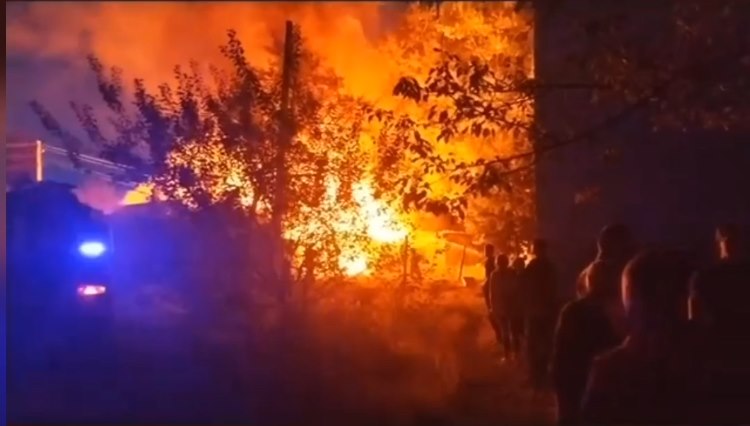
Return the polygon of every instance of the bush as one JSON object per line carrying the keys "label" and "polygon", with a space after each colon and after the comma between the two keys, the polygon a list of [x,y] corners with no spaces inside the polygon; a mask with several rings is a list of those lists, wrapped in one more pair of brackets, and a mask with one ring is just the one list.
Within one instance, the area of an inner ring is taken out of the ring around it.
{"label": "bush", "polygon": [[[279,421],[350,420],[376,417],[383,422],[403,421],[419,413],[440,411],[456,390],[466,366],[472,362],[481,343],[482,305],[480,298],[462,289],[427,291],[423,289],[403,290],[387,286],[366,290],[351,283],[340,282],[335,289],[324,294],[314,294],[302,305],[254,304],[255,308],[246,312],[247,321],[236,330],[242,337],[233,353],[236,379],[247,389],[254,416],[272,424]],[[260,394],[249,391],[260,386],[263,390]],[[297,417],[287,418],[292,413]]]}

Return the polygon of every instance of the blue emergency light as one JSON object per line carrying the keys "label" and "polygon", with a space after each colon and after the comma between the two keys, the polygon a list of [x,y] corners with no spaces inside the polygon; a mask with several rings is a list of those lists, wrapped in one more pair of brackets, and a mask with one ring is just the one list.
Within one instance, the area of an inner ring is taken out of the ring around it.
{"label": "blue emergency light", "polygon": [[93,258],[101,256],[106,250],[106,246],[102,242],[96,241],[87,241],[82,243],[79,247],[79,253],[86,257]]}

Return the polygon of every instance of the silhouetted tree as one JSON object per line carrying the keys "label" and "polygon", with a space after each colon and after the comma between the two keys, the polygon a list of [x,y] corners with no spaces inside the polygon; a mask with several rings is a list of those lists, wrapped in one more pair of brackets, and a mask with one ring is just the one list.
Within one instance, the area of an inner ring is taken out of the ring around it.
{"label": "silhouetted tree", "polygon": [[[358,143],[364,117],[361,101],[340,94],[340,79],[307,50],[298,32],[291,67],[290,113],[284,124],[293,137],[282,166],[277,161],[281,131],[281,58],[277,57],[267,69],[253,65],[234,31],[229,31],[227,43],[220,48],[228,64],[212,65],[207,74],[195,61],[186,69],[177,65],[174,72],[175,84],[162,84],[153,92],[142,79],[135,79],[131,94],[122,80],[122,71],[116,68],[109,70],[95,57],[88,58],[101,96],[109,114],[106,118],[97,117],[93,106],[71,102],[71,106],[87,138],[85,142],[63,127],[41,103],[34,101],[32,107],[44,125],[67,149],[74,164],[87,145],[106,159],[125,166],[121,180],[151,184],[157,196],[182,203],[197,211],[209,209],[232,212],[224,217],[235,221],[227,227],[268,223],[281,207],[287,231],[309,223],[314,219],[326,222],[340,210],[356,207],[350,188],[363,178],[366,162]],[[289,253],[296,253],[299,246],[314,244],[326,247],[328,263],[321,270],[337,269],[335,252],[342,250],[342,235],[322,227],[303,227],[307,232],[295,232],[287,247]],[[285,194],[288,201],[280,207],[274,203],[276,178],[280,169],[288,175]],[[334,177],[340,188],[335,204],[324,204],[330,177]],[[352,226],[350,239],[364,235],[367,231]]]}
{"label": "silhouetted tree", "polygon": [[[509,155],[483,158],[472,162],[454,162],[434,161],[428,166],[451,171],[454,179],[466,182],[470,193],[481,192],[511,184],[510,176],[525,172],[534,167],[537,159],[549,151],[595,138],[599,133],[638,114],[647,113],[655,127],[722,129],[745,128],[750,109],[750,37],[745,29],[750,23],[750,3],[740,0],[717,0],[655,1],[648,4],[635,2],[571,0],[538,0],[518,3],[518,12],[534,10],[537,25],[550,25],[552,16],[558,17],[569,6],[566,24],[573,26],[580,46],[558,46],[570,55],[560,64],[560,79],[556,81],[544,80],[522,70],[511,56],[501,64],[493,64],[479,53],[446,53],[442,61],[426,75],[404,76],[394,88],[394,93],[431,109],[430,121],[441,129],[438,140],[459,141],[467,135],[495,138],[503,134],[511,134],[521,140],[534,140],[534,147]],[[591,120],[587,126],[555,133],[533,118],[533,102],[552,90],[586,89],[592,94],[592,101],[609,112],[602,120]],[[528,35],[517,31],[501,41],[512,43]],[[416,123],[402,122],[406,132],[420,130]],[[410,148],[416,152],[424,151],[426,147],[416,144]],[[452,2],[442,2],[444,7],[454,6]]]}
{"label": "silhouetted tree", "polygon": [[[534,189],[533,176],[522,154],[516,161],[515,155],[531,150],[531,138],[527,131],[533,122],[533,95],[520,84],[530,79],[533,66],[533,15],[512,3],[500,2],[442,2],[439,16],[416,6],[407,15],[394,37],[400,41],[394,61],[405,62],[400,69],[411,70],[411,74],[400,79],[392,92],[398,97],[414,101],[398,108],[371,110],[369,116],[382,126],[384,138],[378,145],[379,183],[397,188],[405,206],[453,217],[458,224],[470,225],[472,233],[486,233],[491,240],[509,245],[508,250],[520,250],[520,241],[532,233]],[[506,158],[514,172],[512,176],[500,168],[485,166],[497,158]],[[483,105],[492,105],[492,111],[483,110]],[[479,117],[486,112],[491,118]]]}

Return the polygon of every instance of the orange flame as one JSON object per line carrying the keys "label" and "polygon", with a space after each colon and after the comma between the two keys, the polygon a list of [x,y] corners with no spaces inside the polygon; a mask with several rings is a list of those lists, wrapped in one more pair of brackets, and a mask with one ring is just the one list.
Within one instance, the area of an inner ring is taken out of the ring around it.
{"label": "orange flame", "polygon": [[135,188],[127,192],[124,196],[120,202],[120,206],[126,206],[142,204],[149,203],[147,202],[151,201],[153,190],[153,185],[146,183],[139,185]]}
{"label": "orange flame", "polygon": [[372,186],[367,182],[362,181],[354,185],[353,194],[356,201],[359,206],[359,214],[363,216],[367,223],[367,230],[368,234],[373,240],[384,243],[396,243],[404,240],[408,233],[407,229],[405,224],[399,220],[395,211],[383,202],[375,198]]}
{"label": "orange flame", "polygon": [[[386,203],[375,198],[371,183],[366,180],[359,181],[352,186],[352,193],[356,206],[350,209],[339,208],[340,180],[335,176],[329,175],[326,179],[326,189],[325,198],[319,210],[333,212],[333,217],[321,219],[339,235],[344,236],[348,235],[355,236],[361,234],[360,230],[365,230],[369,240],[351,238],[338,256],[338,266],[343,273],[348,276],[368,275],[371,271],[369,249],[372,244],[397,244],[404,241],[409,231],[406,223],[393,208]],[[298,239],[302,236],[315,234],[321,225],[315,221],[307,221],[299,223],[289,224],[285,236],[291,240]]]}
{"label": "orange flame", "polygon": [[[25,17],[9,27],[9,46],[15,51],[34,51],[42,57],[63,58],[81,58],[80,44],[70,38],[77,34],[93,34],[91,50],[107,64],[126,65],[127,77],[144,77],[151,86],[171,77],[173,64],[199,57],[201,63],[212,63],[219,59],[216,46],[224,42],[226,28],[237,28],[253,63],[263,68],[270,60],[269,47],[277,51],[284,20],[290,19],[299,24],[309,46],[343,81],[342,92],[426,121],[429,109],[391,96],[391,90],[401,75],[426,76],[431,68],[442,60],[445,51],[480,57],[492,64],[496,70],[511,72],[503,58],[522,59],[523,67],[533,73],[532,44],[507,35],[529,33],[530,20],[518,14],[511,3],[446,2],[439,13],[415,6],[390,8],[396,3],[273,3],[201,4],[191,8],[159,3],[146,8],[105,2],[90,10],[67,3],[60,5],[32,5]],[[373,181],[366,177],[351,187],[354,205],[339,207],[340,182],[332,175],[326,180],[325,215],[318,218],[316,209],[301,206],[303,219],[287,220],[285,235],[288,239],[302,241],[323,225],[343,235],[353,234],[336,260],[342,272],[352,276],[372,273],[374,248],[399,244],[409,236],[409,245],[431,253],[441,244],[433,230],[427,231],[422,217],[405,214],[374,195]],[[243,205],[252,205],[255,197],[246,178],[217,145],[208,144],[189,148],[170,159],[176,165],[188,164],[207,179],[205,185],[218,200],[230,190],[239,191]],[[439,155],[470,163],[476,159],[510,154],[529,147],[510,134],[500,134],[491,139],[467,136],[448,144],[435,144]],[[448,179],[430,175],[431,192],[448,198],[465,190]],[[146,183],[127,194],[120,202],[124,205],[139,204],[151,200],[153,185]],[[199,22],[206,30],[186,41],[184,28],[193,28]],[[422,137],[434,141],[438,133],[434,128],[422,132]],[[126,25],[133,20],[147,22],[147,27]],[[517,113],[525,117],[530,105],[522,105]],[[171,19],[142,19],[144,15],[152,17],[162,14]],[[70,18],[49,20],[49,16],[64,16]],[[467,233],[479,232],[467,225]],[[169,194],[179,199],[189,195]],[[399,164],[399,168],[409,168],[410,164]]]}

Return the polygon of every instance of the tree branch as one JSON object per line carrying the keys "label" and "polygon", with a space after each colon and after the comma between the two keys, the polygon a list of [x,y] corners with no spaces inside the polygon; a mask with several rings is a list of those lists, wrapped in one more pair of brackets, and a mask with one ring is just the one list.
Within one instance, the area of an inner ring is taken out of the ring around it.
{"label": "tree branch", "polygon": [[[457,170],[462,167],[476,167],[515,161],[529,157],[538,157],[554,150],[587,140],[601,132],[624,121],[653,101],[671,87],[677,80],[703,67],[710,67],[714,70],[720,70],[723,62],[734,58],[738,52],[732,50],[716,58],[710,58],[695,62],[679,70],[663,80],[648,92],[616,113],[608,117],[591,127],[569,138],[561,140],[549,134],[541,135],[537,141],[534,149],[509,156],[486,161],[480,164],[462,165],[456,166]],[[544,139],[552,140],[551,144],[540,146],[540,141]],[[536,163],[537,159],[535,158],[532,164]]]}

